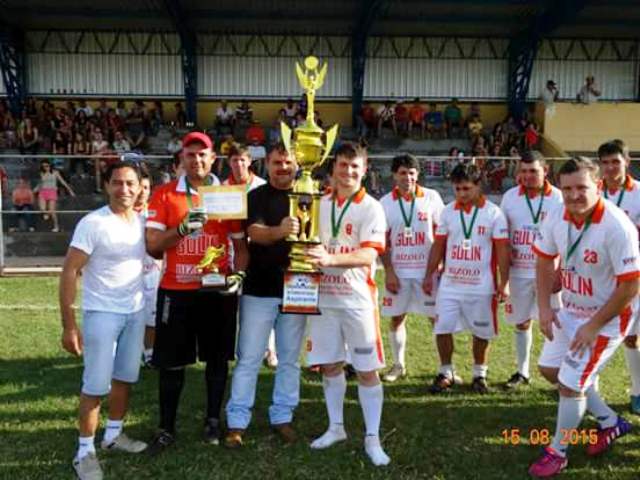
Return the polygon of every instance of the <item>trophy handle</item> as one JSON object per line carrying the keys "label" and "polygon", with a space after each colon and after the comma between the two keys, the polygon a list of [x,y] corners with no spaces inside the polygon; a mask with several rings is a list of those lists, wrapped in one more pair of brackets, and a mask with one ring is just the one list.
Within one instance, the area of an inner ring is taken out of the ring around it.
{"label": "trophy handle", "polygon": [[280,124],[282,140],[286,150],[290,154],[292,154],[291,144],[292,134],[292,130],[286,123],[282,122]]}
{"label": "trophy handle", "polygon": [[330,129],[326,133],[325,151],[321,160],[318,165],[322,165],[330,153],[333,146],[337,137],[338,131],[338,125],[336,124]]}

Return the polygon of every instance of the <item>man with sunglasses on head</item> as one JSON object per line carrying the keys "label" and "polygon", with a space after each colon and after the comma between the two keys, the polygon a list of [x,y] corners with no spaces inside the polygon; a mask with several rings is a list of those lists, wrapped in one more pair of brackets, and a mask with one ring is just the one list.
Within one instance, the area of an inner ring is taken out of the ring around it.
{"label": "man with sunglasses on head", "polygon": [[[443,261],[445,265],[436,297],[436,319],[434,330],[441,364],[439,372],[430,388],[431,393],[441,393],[450,389],[454,383],[452,357],[454,349],[453,334],[460,330],[459,322],[473,334],[473,378],[471,386],[474,392],[482,394],[488,393],[487,377],[489,341],[497,335],[497,304],[507,299],[510,261],[509,246],[509,233],[505,217],[498,207],[483,196],[481,188],[482,173],[478,167],[472,164],[460,164],[454,168],[450,176],[455,192],[455,201],[448,204],[442,212],[436,231],[434,244],[431,249],[423,287],[428,294],[434,290],[434,275]],[[498,273],[493,259],[497,259]]]}

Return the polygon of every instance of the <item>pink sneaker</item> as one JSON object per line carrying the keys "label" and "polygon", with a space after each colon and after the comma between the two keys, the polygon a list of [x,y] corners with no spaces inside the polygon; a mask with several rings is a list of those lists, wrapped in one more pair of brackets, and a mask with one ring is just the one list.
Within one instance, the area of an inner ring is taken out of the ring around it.
{"label": "pink sneaker", "polygon": [[591,456],[595,456],[603,453],[611,447],[616,439],[625,435],[630,432],[632,425],[622,417],[618,416],[617,422],[615,426],[603,429],[598,429],[596,442],[587,446],[587,454]]}
{"label": "pink sneaker", "polygon": [[546,478],[554,476],[561,472],[567,466],[568,462],[567,458],[560,455],[553,449],[550,447],[544,447],[542,456],[538,460],[531,465],[528,471],[531,476],[539,478]]}

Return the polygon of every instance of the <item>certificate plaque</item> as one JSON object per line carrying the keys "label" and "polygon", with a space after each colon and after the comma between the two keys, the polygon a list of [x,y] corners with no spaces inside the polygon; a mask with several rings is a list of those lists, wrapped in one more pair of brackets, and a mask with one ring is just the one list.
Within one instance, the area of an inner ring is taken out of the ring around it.
{"label": "certificate plaque", "polygon": [[198,194],[201,198],[201,204],[205,209],[209,219],[216,220],[243,220],[247,218],[247,193],[245,185],[218,185],[216,186],[203,186],[198,189]]}

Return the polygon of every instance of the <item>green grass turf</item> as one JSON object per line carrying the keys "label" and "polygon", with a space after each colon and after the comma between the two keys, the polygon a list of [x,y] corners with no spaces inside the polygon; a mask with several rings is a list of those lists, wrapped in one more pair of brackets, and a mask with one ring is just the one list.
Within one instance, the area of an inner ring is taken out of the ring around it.
{"label": "green grass turf", "polygon": [[[205,445],[200,439],[204,404],[203,367],[189,368],[178,419],[179,439],[175,449],[154,461],[144,455],[99,453],[107,479],[156,479],[355,478],[510,479],[526,478],[527,465],[539,454],[539,447],[530,445],[528,436],[531,429],[553,429],[556,412],[556,394],[535,372],[532,386],[525,391],[508,394],[498,387],[514,370],[514,350],[511,330],[501,323],[501,334],[492,346],[489,379],[494,391],[483,398],[470,394],[470,337],[466,334],[457,338],[456,368],[467,384],[447,396],[428,396],[426,386],[438,368],[428,320],[414,317],[409,319],[408,363],[410,378],[386,387],[382,431],[384,445],[393,462],[388,468],[372,468],[362,450],[363,425],[355,383],[349,382],[345,412],[346,428],[351,437],[345,442],[321,453],[309,450],[308,441],[325,430],[327,423],[320,376],[305,372],[295,425],[304,440],[286,448],[269,431],[267,413],[274,374],[264,368],[260,373],[257,401],[245,448],[235,451]],[[59,317],[56,309],[57,279],[51,278],[0,279],[0,479],[73,479],[70,463],[76,449],[76,418],[82,363],[61,351]],[[580,445],[571,449],[569,468],[561,479],[631,479],[640,477],[639,433],[620,439],[613,451],[601,458],[589,459]],[[149,439],[157,423],[156,372],[143,370],[140,383],[135,387],[126,429],[134,438]],[[606,398],[620,413],[628,409],[628,381],[623,356],[619,350],[601,378],[601,388]],[[500,432],[509,428],[519,428],[523,437],[520,445],[505,445]],[[534,360],[538,354],[542,339],[536,328]],[[582,427],[591,428],[595,423],[586,419]],[[637,416],[628,415],[639,430]],[[389,320],[383,319],[385,338]]]}

